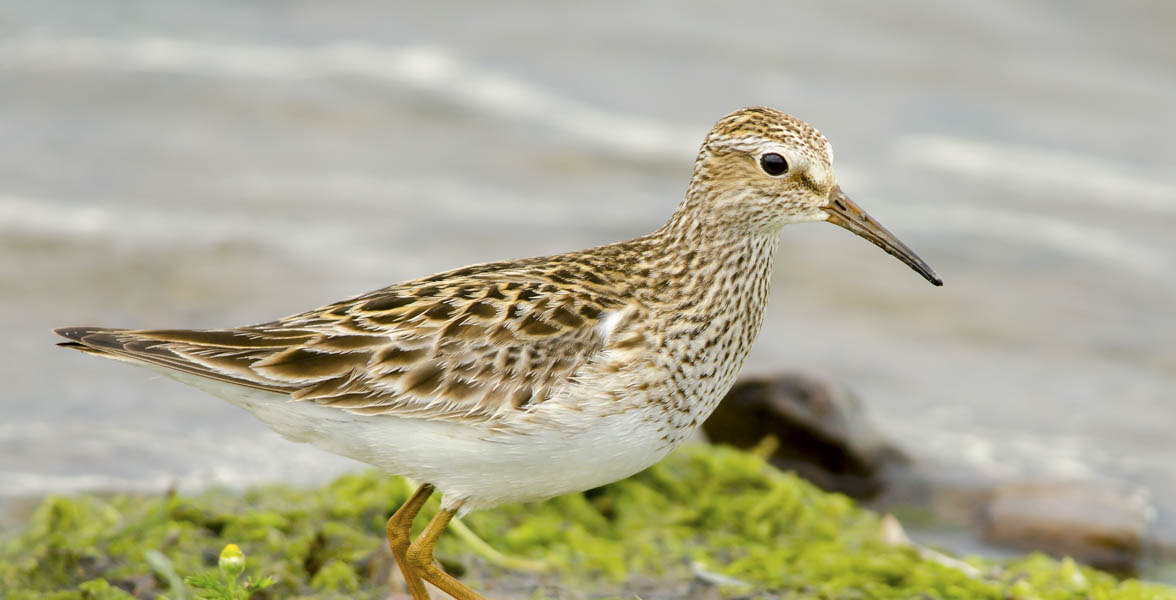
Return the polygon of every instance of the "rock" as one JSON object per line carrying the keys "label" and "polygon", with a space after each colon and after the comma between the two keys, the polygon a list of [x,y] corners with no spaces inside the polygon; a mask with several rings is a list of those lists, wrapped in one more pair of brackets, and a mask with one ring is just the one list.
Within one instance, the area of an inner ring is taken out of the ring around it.
{"label": "rock", "polygon": [[734,386],[702,427],[709,441],[748,449],[769,436],[774,436],[780,443],[769,459],[778,468],[794,471],[826,490],[840,492],[858,498],[873,498],[886,487],[888,470],[908,464],[909,460],[900,449],[881,436],[865,417],[860,400],[843,386],[811,375],[789,373],[770,378],[743,379]]}
{"label": "rock", "polygon": [[1080,562],[1120,574],[1137,573],[1153,511],[1142,495],[1125,493],[1108,487],[1081,482],[1007,483],[997,489],[981,514],[981,527],[984,538],[988,542],[1017,548],[1037,550],[1058,556],[1069,556]]}
{"label": "rock", "polygon": [[937,457],[921,457],[916,461],[880,434],[865,416],[860,400],[843,386],[811,375],[788,373],[773,377],[744,379],[734,386],[702,428],[709,441],[748,449],[772,435],[780,442],[769,458],[776,467],[794,471],[826,490],[839,492],[868,501],[878,510],[919,509],[931,518],[920,533],[959,551],[1001,554],[1004,548],[1045,552],[1123,575],[1137,575],[1143,566],[1176,555],[1172,533],[1155,532],[1156,510],[1141,493],[1126,490],[1112,482],[1010,479],[1010,474]]}

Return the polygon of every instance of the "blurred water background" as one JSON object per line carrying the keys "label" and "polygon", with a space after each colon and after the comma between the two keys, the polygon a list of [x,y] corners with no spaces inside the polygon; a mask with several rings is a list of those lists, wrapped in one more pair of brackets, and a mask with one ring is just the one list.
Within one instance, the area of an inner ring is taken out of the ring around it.
{"label": "blurred water background", "polygon": [[682,196],[698,144],[715,119],[742,105],[772,105],[816,124],[834,145],[842,188],[937,268],[947,284],[938,290],[865,241],[822,223],[786,228],[767,322],[747,372],[800,369],[844,380],[861,395],[885,432],[917,456],[1007,475],[1088,480],[1135,489],[1154,507],[1161,531],[1176,511],[1176,110],[1176,4],[1168,2],[804,3],[556,3],[206,2],[6,0],[0,7],[0,326],[6,335],[0,403],[0,497],[100,488],[145,490],[277,480],[309,484],[360,465],[281,439],[229,404],[144,371],[57,349],[49,328],[64,325],[215,327],[267,320],[405,279],[475,262],[560,252],[640,235],[659,226]]}

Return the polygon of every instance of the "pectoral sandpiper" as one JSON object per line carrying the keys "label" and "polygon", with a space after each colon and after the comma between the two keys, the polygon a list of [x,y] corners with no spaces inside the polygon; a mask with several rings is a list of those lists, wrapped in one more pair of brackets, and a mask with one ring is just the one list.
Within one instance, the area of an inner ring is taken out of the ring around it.
{"label": "pectoral sandpiper", "polygon": [[[414,600],[428,598],[422,579],[460,600],[482,598],[435,565],[432,552],[438,536],[457,512],[581,491],[629,476],[660,460],[706,419],[732,384],[761,327],[779,231],[785,224],[828,220],[873,242],[938,286],[942,282],[921,259],[845,196],[834,178],[830,145],[816,129],[793,117],[769,108],[746,108],[722,118],[703,142],[685,198],[664,226],[644,237],[568,254],[475,265],[398,284],[269,323],[217,330],[59,328],[67,347],[152,368],[241,406],[280,434],[424,482],[387,523],[387,538]],[[442,509],[415,541],[409,539],[412,520],[435,489],[442,492]]]}

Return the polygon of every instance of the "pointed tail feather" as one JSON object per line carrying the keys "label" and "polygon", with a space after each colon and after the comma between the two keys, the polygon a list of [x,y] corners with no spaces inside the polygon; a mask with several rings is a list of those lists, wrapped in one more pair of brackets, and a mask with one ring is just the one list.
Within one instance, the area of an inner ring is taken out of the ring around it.
{"label": "pointed tail feather", "polygon": [[[132,363],[152,365],[251,388],[280,393],[289,393],[295,390],[291,387],[259,376],[247,378],[215,368],[206,363],[194,361],[191,357],[180,354],[173,346],[174,342],[171,338],[184,331],[176,330],[158,330],[161,335],[155,336],[152,331],[80,326],[54,329],[55,333],[69,340],[57,345],[96,355]],[[188,331],[194,336],[203,333],[222,335],[221,331]],[[247,354],[249,350],[237,347],[228,350]]]}

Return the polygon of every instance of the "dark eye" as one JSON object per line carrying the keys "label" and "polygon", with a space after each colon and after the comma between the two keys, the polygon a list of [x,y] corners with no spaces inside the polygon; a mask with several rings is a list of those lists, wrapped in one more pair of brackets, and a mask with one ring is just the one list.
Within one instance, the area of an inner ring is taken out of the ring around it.
{"label": "dark eye", "polygon": [[778,176],[784,174],[788,169],[788,164],[785,158],[779,154],[775,153],[766,153],[760,159],[760,164],[762,169],[768,174],[774,176]]}

